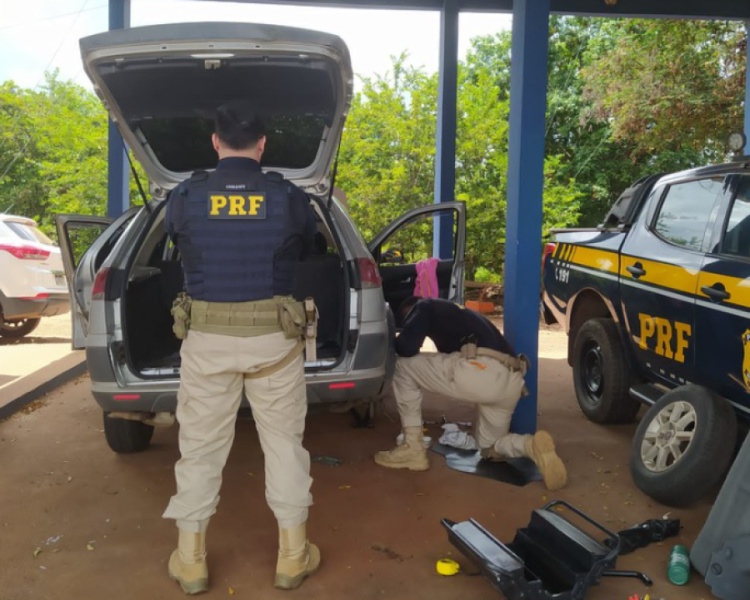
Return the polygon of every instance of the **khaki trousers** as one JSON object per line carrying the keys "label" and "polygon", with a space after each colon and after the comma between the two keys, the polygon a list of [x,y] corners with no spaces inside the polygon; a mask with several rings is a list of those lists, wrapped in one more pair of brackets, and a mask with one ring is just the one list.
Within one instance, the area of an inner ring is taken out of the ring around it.
{"label": "khaki trousers", "polygon": [[179,442],[181,457],[175,466],[177,492],[171,499],[163,517],[175,519],[179,528],[189,531],[204,531],[218,504],[223,470],[234,439],[236,418],[243,386],[251,407],[265,461],[266,500],[282,529],[294,527],[307,521],[308,508],[312,503],[309,453],[302,446],[307,408],[303,355],[268,377],[249,379],[244,376],[277,362],[291,350],[297,341],[286,339],[281,332],[253,337],[235,337],[190,330],[181,347],[181,376],[176,417],[180,425]]}
{"label": "khaki trousers", "polygon": [[393,389],[403,427],[421,427],[423,423],[421,408],[423,396],[422,389],[438,393],[461,400],[477,404],[478,416],[475,432],[477,444],[483,449],[494,445],[497,451],[508,458],[525,456],[524,442],[527,436],[509,433],[511,419],[525,383],[520,372],[511,370],[497,360],[484,356],[469,359],[463,358],[460,352],[447,354],[427,352],[411,357],[398,357],[393,380]]}

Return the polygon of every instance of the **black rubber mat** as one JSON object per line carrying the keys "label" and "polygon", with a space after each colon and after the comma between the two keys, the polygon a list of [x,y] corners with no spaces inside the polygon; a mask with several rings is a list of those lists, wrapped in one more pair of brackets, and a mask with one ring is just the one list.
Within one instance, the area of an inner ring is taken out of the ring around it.
{"label": "black rubber mat", "polygon": [[502,462],[498,462],[482,459],[479,450],[464,450],[437,443],[431,446],[430,450],[444,456],[449,468],[462,472],[499,481],[520,487],[534,481],[541,481],[542,477],[533,461],[527,458],[515,458]]}

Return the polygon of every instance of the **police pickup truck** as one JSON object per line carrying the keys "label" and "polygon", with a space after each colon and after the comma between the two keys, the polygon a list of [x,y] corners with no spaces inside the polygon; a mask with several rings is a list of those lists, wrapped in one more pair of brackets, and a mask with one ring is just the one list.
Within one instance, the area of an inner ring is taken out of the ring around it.
{"label": "police pickup truck", "polygon": [[720,483],[731,463],[742,427],[750,418],[750,157],[727,164],[641,178],[621,195],[598,228],[553,230],[551,242],[545,245],[543,263],[543,309],[546,317],[554,317],[568,332],[568,361],[573,370],[575,392],[582,412],[595,423],[621,423],[634,420],[642,403],[649,407],[636,429],[630,460],[632,477],[640,489],[663,504],[678,506],[692,503]]}

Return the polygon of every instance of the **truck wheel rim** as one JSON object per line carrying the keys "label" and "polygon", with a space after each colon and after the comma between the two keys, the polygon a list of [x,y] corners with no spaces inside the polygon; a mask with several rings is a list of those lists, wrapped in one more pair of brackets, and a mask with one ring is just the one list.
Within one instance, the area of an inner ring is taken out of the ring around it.
{"label": "truck wheel rim", "polygon": [[675,465],[684,455],[692,441],[697,427],[697,415],[692,405],[687,402],[676,402],[663,407],[648,425],[641,446],[641,460],[645,467],[650,471],[657,473],[665,471]]}
{"label": "truck wheel rim", "polygon": [[600,345],[592,342],[585,348],[583,356],[581,376],[583,386],[586,391],[586,396],[589,402],[593,406],[598,404],[601,400],[602,392],[604,384],[603,369],[603,358]]}

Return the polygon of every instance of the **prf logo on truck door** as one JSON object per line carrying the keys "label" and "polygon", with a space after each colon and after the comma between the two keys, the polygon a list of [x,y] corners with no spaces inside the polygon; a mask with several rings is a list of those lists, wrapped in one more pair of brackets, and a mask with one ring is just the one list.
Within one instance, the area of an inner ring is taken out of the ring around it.
{"label": "prf logo on truck door", "polygon": [[666,319],[645,314],[639,312],[640,332],[639,347],[643,350],[651,350],[657,354],[684,364],[685,358],[685,352],[689,346],[692,329],[691,324]]}

